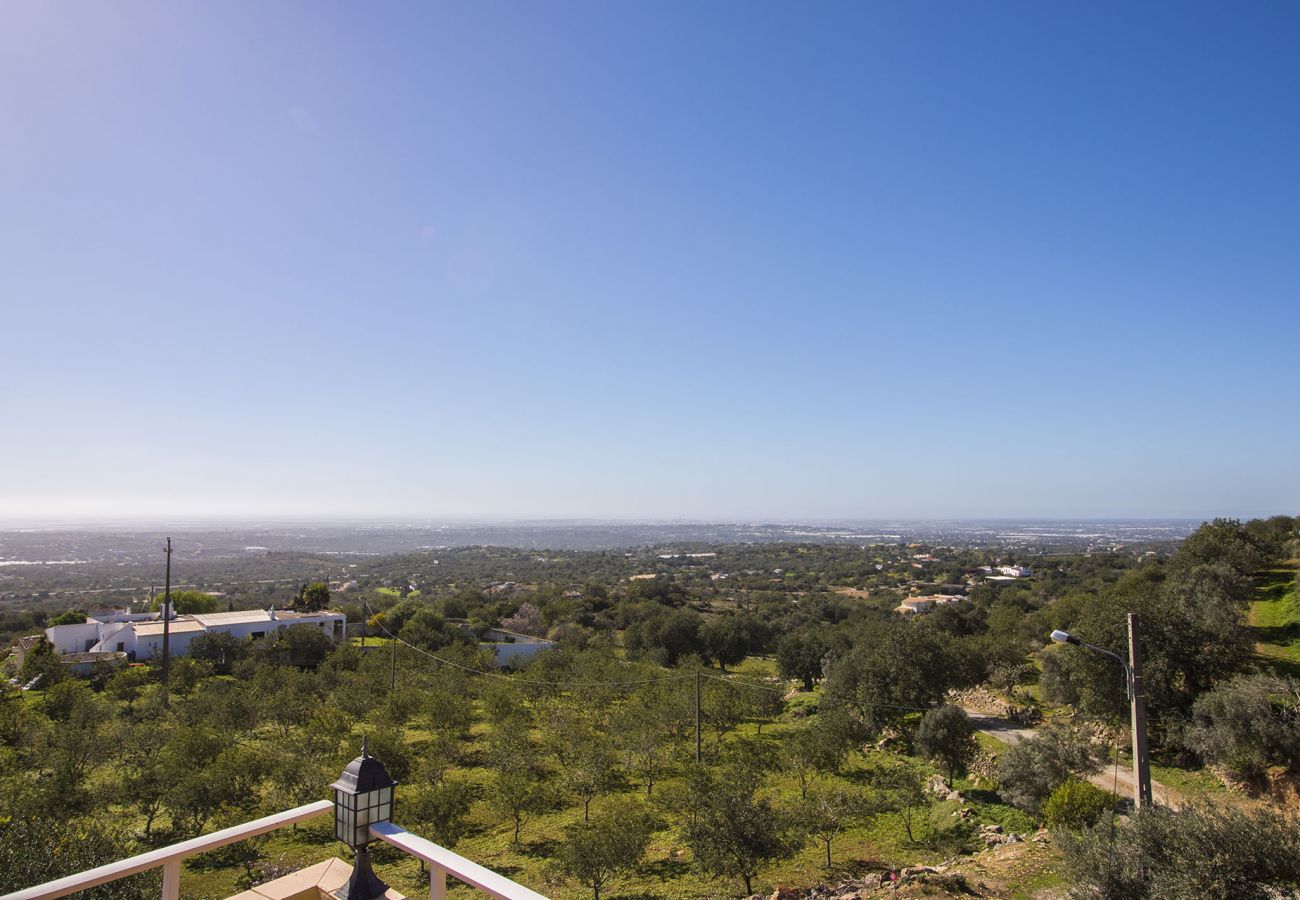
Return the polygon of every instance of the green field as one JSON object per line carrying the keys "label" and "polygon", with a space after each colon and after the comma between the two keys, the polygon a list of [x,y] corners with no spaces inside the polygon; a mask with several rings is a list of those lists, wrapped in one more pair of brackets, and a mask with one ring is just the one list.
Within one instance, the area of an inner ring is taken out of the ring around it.
{"label": "green field", "polygon": [[[842,834],[832,845],[832,866],[827,869],[823,845],[813,842],[791,859],[766,867],[755,880],[754,889],[769,894],[778,885],[806,887],[903,866],[934,863],[983,846],[971,836],[978,823],[991,822],[1020,833],[1032,831],[1036,824],[1021,811],[1002,803],[994,792],[979,790],[963,778],[955,785],[968,795],[974,818],[964,822],[954,817],[958,803],[938,799],[913,813],[911,841],[900,812],[885,812]],[[519,847],[512,843],[512,827],[480,802],[472,809],[470,833],[455,846],[456,852],[560,900],[590,897],[591,891],[558,875],[553,859],[566,827],[582,818],[579,804],[563,799],[551,812],[531,818],[523,828]],[[742,896],[744,886],[737,880],[710,878],[693,865],[691,854],[664,816],[664,828],[654,835],[644,863],[601,895],[613,898],[680,900]],[[259,846],[262,861],[285,873],[336,855],[346,859],[348,854],[332,839],[330,820],[323,818],[274,833]],[[215,900],[238,893],[243,868],[236,861],[219,857],[186,863],[182,891],[196,900]],[[916,768],[926,778],[937,771],[919,759],[873,750],[852,753],[838,776],[819,776],[816,785],[866,788],[869,770],[876,766],[905,764]],[[380,877],[409,897],[427,893],[418,862],[385,845],[376,845],[375,868]],[[491,772],[484,764],[490,726],[481,722],[473,727],[464,755],[468,764],[454,769],[450,776],[485,789]],[[796,777],[778,771],[770,775],[762,792],[778,810],[792,810],[801,798]],[[800,694],[775,721],[762,723],[761,738],[776,745],[782,733],[799,726],[791,711],[817,702],[819,692]],[[754,678],[774,675],[776,667],[771,659],[749,657],[733,671]],[[672,790],[688,763],[685,755],[674,760],[673,773],[655,785],[656,797]],[[404,738],[417,754],[431,736],[426,727],[407,726]],[[761,729],[753,719],[737,727],[724,740],[756,737]],[[1033,877],[1052,879],[1050,859],[1033,863]],[[628,782],[619,794],[644,797],[644,789]],[[402,788],[398,789],[393,819],[402,825]],[[478,896],[472,889],[452,884],[452,896]],[[706,737],[706,754],[712,754],[718,737]],[[259,731],[254,740],[274,740],[274,733]],[[608,795],[593,802],[593,813],[612,798]]]}
{"label": "green field", "polygon": [[1251,603],[1250,624],[1255,634],[1257,653],[1281,674],[1294,675],[1300,674],[1300,587],[1297,582],[1297,568],[1293,565],[1268,571],[1260,576],[1257,591],[1258,599]]}
{"label": "green field", "polygon": [[[833,843],[833,866],[827,870],[823,846],[812,843],[790,860],[766,868],[755,881],[755,889],[769,894],[776,885],[811,885],[909,865],[937,863],[959,852],[977,849],[969,837],[975,823],[994,822],[1019,832],[1032,831],[1034,824],[1025,814],[1000,802],[992,792],[972,791],[970,784],[959,778],[957,787],[970,792],[975,818],[967,825],[952,817],[959,804],[942,800],[913,814],[913,841],[908,841],[901,813],[884,813],[845,833]],[[558,899],[590,897],[590,891],[557,875],[552,860],[565,826],[581,819],[581,808],[572,803],[530,820],[523,828],[520,847],[513,846],[511,827],[481,807],[475,807],[471,834],[456,845],[456,852]],[[690,853],[671,828],[656,833],[645,860],[636,873],[622,878],[606,896],[617,898],[713,898],[743,895],[741,882],[707,877],[692,865]],[[260,848],[263,860],[286,872],[335,856],[347,857],[332,839],[330,820],[323,818],[300,825],[297,831],[287,829],[274,833]],[[219,858],[186,864],[182,883],[184,895],[200,900],[216,900],[238,892],[241,867]],[[380,877],[409,897],[426,893],[416,861],[385,845],[376,845],[375,868]],[[874,751],[853,754],[839,777],[818,779],[825,786],[835,779],[851,785],[864,783],[871,763],[907,761],[929,776],[934,768],[915,759]],[[779,772],[771,776],[763,793],[779,808],[791,808],[800,799],[797,779]],[[486,768],[468,767],[455,770],[455,777],[482,785],[490,775]],[[774,738],[794,725],[787,720],[764,726],[762,736]],[[476,725],[468,755],[473,758],[488,729]],[[417,746],[428,738],[428,733],[412,728],[407,731],[408,742]],[[741,726],[728,737],[753,736],[757,727],[752,722]],[[452,896],[480,896],[462,885],[449,890]],[[771,663],[753,659],[740,668],[762,670]],[[677,778],[668,778],[655,787],[658,794],[670,789]],[[402,823],[400,787],[393,820]],[[644,791],[629,785],[625,793],[641,796]],[[603,804],[600,798],[592,805],[595,812]]]}

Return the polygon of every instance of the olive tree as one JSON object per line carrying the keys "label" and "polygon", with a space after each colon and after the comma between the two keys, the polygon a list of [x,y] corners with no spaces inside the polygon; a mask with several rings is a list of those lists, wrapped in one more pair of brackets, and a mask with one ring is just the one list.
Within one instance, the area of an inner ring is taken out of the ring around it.
{"label": "olive tree", "polygon": [[787,825],[786,818],[767,801],[756,797],[757,782],[748,772],[728,770],[715,777],[699,777],[691,784],[694,819],[686,825],[685,838],[697,861],[706,872],[718,876],[737,877],[743,880],[746,895],[752,894],[752,880],[766,863],[792,856],[800,843]]}
{"label": "olive tree", "polygon": [[1038,814],[1044,800],[1069,777],[1089,774],[1098,770],[1099,766],[1090,737],[1080,728],[1054,724],[1005,751],[999,759],[999,793],[1011,804],[1033,814]]}
{"label": "olive tree", "polygon": [[952,786],[956,772],[964,767],[975,752],[974,727],[966,713],[956,706],[944,705],[930,710],[923,717],[917,728],[914,738],[915,747],[923,756],[941,763],[947,768],[947,784]]}
{"label": "olive tree", "polygon": [[1241,676],[1226,682],[1196,699],[1186,737],[1188,744],[1208,762],[1225,768],[1240,780],[1261,783],[1269,766],[1282,765],[1294,772],[1300,765],[1300,681],[1262,674]]}
{"label": "olive tree", "polygon": [[561,871],[593,890],[593,900],[600,900],[601,889],[620,874],[636,866],[644,856],[654,825],[653,819],[639,803],[628,799],[603,809],[590,819],[566,827],[563,841],[557,854],[557,861]]}
{"label": "olive tree", "polygon": [[818,790],[806,795],[798,808],[798,819],[803,830],[824,844],[827,869],[832,865],[832,841],[846,830],[859,823],[874,811],[875,807],[868,796],[863,793],[841,787],[827,790]]}

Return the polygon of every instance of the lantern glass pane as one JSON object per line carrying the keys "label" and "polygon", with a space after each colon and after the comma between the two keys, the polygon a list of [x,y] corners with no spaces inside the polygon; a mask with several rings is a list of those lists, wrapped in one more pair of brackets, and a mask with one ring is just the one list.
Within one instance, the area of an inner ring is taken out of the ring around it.
{"label": "lantern glass pane", "polygon": [[384,787],[379,792],[379,803],[386,803],[390,801],[392,796],[392,791],[391,787]]}
{"label": "lantern glass pane", "polygon": [[375,817],[375,821],[378,822],[388,821],[391,817],[391,802],[384,802],[386,803],[381,803]]}

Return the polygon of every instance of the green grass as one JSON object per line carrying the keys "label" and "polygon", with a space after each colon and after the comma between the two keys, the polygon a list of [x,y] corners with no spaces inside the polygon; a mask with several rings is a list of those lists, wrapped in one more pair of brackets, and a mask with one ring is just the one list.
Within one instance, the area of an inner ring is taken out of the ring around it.
{"label": "green grass", "polygon": [[[811,842],[792,858],[765,868],[754,881],[754,890],[770,895],[776,885],[808,887],[908,865],[937,863],[958,853],[980,848],[971,833],[981,822],[992,822],[1019,833],[1033,831],[1033,823],[1024,814],[1002,803],[993,792],[972,790],[970,784],[958,780],[976,816],[964,821],[952,816],[960,805],[939,799],[913,813],[913,841],[907,837],[901,812],[879,814],[840,835],[832,845],[832,865],[827,869],[823,844]],[[589,898],[590,890],[556,877],[553,859],[566,826],[581,819],[581,806],[576,800],[566,799],[561,806],[524,824],[519,847],[513,844],[513,827],[492,813],[481,797],[471,811],[469,833],[453,849],[462,855],[559,900]],[[698,870],[675,829],[666,827],[654,835],[644,863],[601,894],[614,900],[689,900],[741,896],[744,888],[739,879],[715,879]],[[269,865],[283,875],[333,857],[350,860],[349,853],[333,840],[331,818],[322,816],[293,829],[282,829],[259,841],[260,870]],[[231,860],[197,858],[186,862],[182,874],[182,894],[194,900],[220,900],[243,890],[244,867]],[[882,764],[913,766],[924,778],[936,773],[933,767],[918,759],[874,750],[853,753],[837,776],[822,776],[814,784],[866,787],[868,771]],[[374,854],[376,872],[396,890],[410,897],[426,896],[429,888],[421,880],[419,862],[385,845],[377,844]],[[799,800],[799,785],[793,776],[778,772],[770,774],[761,792],[779,809],[791,809]],[[466,743],[467,760],[479,761],[491,727],[479,722]],[[479,764],[456,769],[450,776],[483,788],[491,772]],[[772,660],[751,658],[736,668],[742,676],[765,677],[775,673]],[[140,833],[144,823],[133,811],[115,805],[110,812],[127,832]],[[762,727],[762,738],[773,740],[799,723],[791,720],[788,713]],[[430,735],[426,727],[408,726],[405,739],[417,754]],[[270,744],[279,739],[276,731],[263,725],[245,736],[253,742]],[[657,782],[656,795],[682,776],[688,753],[676,762],[675,772]],[[726,738],[755,737],[758,723],[745,722]],[[399,787],[393,819],[419,833],[419,824],[404,820]],[[465,898],[481,896],[466,886],[452,884],[450,896]],[[628,782],[621,794],[644,798],[644,788]],[[603,797],[593,803],[593,812],[613,798]],[[715,736],[706,737],[706,752],[712,752]],[[168,824],[164,815],[155,827],[164,830]],[[209,831],[233,823],[213,822]],[[801,699],[814,702],[817,694],[804,694]]]}
{"label": "green grass", "polygon": [[775,660],[766,657],[748,656],[743,662],[729,670],[730,673],[752,679],[775,678],[779,675]]}
{"label": "green grass", "polygon": [[354,646],[359,647],[363,645],[363,640],[366,647],[385,646],[391,643],[392,639],[382,635],[365,636],[364,640],[361,636],[355,636],[350,639],[350,643]]}
{"label": "green grass", "polygon": [[956,787],[967,797],[968,805],[976,814],[976,821],[994,823],[1002,826],[1005,832],[1021,834],[1032,834],[1038,829],[1038,823],[1033,817],[1019,809],[1003,802],[999,796],[993,791],[975,789],[958,778]]}
{"label": "green grass", "polygon": [[1052,866],[1028,873],[1017,879],[1007,896],[1009,900],[1030,900],[1041,897],[1048,890],[1068,887],[1063,874],[1056,867]]}
{"label": "green grass", "polygon": [[1300,588],[1297,584],[1297,572],[1294,565],[1271,570],[1258,577],[1257,599],[1250,604],[1250,624],[1256,639],[1256,651],[1263,660],[1281,674],[1294,675],[1300,674]]}
{"label": "green grass", "polygon": [[[1017,832],[1031,831],[1033,825],[1024,814],[1002,803],[990,792],[973,792],[970,805],[977,817],[965,824],[952,816],[959,804],[939,801],[915,814],[913,825],[916,841],[908,841],[901,813],[881,814],[842,834],[832,845],[832,866],[827,870],[823,845],[811,843],[792,858],[766,868],[754,882],[756,891],[770,894],[776,885],[812,885],[855,877],[882,869],[938,862],[961,850],[972,850],[969,834],[978,822],[995,822]],[[511,826],[493,816],[481,802],[471,813],[471,833],[454,848],[458,853],[560,900],[590,897],[590,891],[557,878],[551,861],[565,827],[582,816],[577,802],[566,802],[563,807],[529,821],[523,828],[521,846],[513,846]],[[713,879],[692,866],[690,853],[671,828],[655,834],[645,861],[636,873],[623,877],[607,896],[684,900],[738,896],[743,893],[740,880]],[[263,860],[287,872],[336,856],[348,856],[331,838],[328,817],[302,824],[297,831],[286,829],[274,833],[262,846]],[[239,892],[242,868],[237,865],[185,866],[183,893],[197,900],[217,900]],[[384,846],[377,846],[375,870],[391,886],[410,897],[426,894],[416,861]],[[822,776],[817,785],[862,783],[867,769],[887,760],[896,766],[901,759],[928,776],[934,769],[920,760],[874,751],[852,754],[841,776]],[[762,792],[779,808],[789,808],[799,801],[798,780],[779,772],[771,775]],[[490,775],[485,768],[457,769],[455,777],[482,785]],[[765,737],[792,727],[787,721],[764,726]],[[478,896],[462,885],[451,890],[452,897]],[[407,738],[416,744],[427,736],[410,728]],[[753,735],[753,723],[739,727],[736,734]],[[642,797],[643,790],[630,783],[625,793]],[[400,791],[393,820],[402,823]],[[477,728],[472,743],[483,740],[487,729]],[[656,786],[656,793],[677,779],[668,777]],[[596,809],[610,798],[601,798],[592,806]]]}
{"label": "green grass", "polygon": [[[1212,773],[1204,769],[1187,769],[1153,760],[1150,767],[1152,778],[1188,800],[1201,799],[1218,796],[1227,797],[1232,793],[1229,788]],[[1131,765],[1131,758],[1127,764]]]}
{"label": "green grass", "polygon": [[989,734],[977,731],[974,735],[976,741],[981,749],[994,754],[1000,754],[1006,750],[1010,745],[1003,741]]}

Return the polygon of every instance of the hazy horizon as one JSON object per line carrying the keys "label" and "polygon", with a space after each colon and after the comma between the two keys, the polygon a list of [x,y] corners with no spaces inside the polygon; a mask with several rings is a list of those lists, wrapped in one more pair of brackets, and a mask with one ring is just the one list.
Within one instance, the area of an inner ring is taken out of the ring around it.
{"label": "hazy horizon", "polygon": [[702,517],[516,516],[244,516],[127,516],[22,518],[0,517],[0,530],[30,527],[49,528],[60,527],[77,528],[102,526],[187,528],[220,525],[260,527],[312,527],[380,526],[429,528],[474,525],[544,526],[553,525],[712,525],[716,524],[821,525],[854,525],[956,523],[1121,523],[1164,522],[1187,523],[1208,521],[1217,518],[1251,519],[1291,513],[1281,510],[1239,514],[1220,512],[1202,515],[1088,516],[1053,515],[943,516],[848,516],[844,517],[788,516]]}

